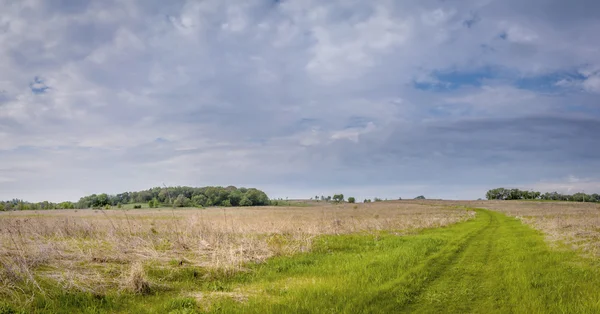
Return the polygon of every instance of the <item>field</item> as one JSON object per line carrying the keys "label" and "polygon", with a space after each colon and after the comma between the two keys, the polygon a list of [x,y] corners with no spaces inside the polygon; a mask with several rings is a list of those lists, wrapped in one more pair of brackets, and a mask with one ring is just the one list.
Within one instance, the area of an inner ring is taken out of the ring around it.
{"label": "field", "polygon": [[413,312],[506,312],[537,313],[546,312],[591,313],[600,311],[600,277],[598,253],[599,209],[597,204],[499,201],[392,201],[366,204],[305,203],[297,207],[272,207],[189,209],[137,209],[0,212],[0,313],[65,313],[78,312],[101,313],[189,313],[216,312],[233,313],[362,312],[366,313]]}

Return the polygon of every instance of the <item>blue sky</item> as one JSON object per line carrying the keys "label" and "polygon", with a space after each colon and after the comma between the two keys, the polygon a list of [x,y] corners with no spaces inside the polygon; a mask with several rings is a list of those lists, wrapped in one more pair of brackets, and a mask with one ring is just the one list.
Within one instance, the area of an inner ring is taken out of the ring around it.
{"label": "blue sky", "polygon": [[592,0],[334,1],[251,0],[247,1],[86,1],[0,0],[0,199],[22,198],[34,201],[76,200],[85,194],[145,189],[161,185],[231,185],[259,187],[273,197],[293,198],[342,193],[358,197],[411,198],[421,194],[435,198],[474,199],[484,196],[487,189],[501,186],[561,192],[600,192],[600,72],[600,2]]}

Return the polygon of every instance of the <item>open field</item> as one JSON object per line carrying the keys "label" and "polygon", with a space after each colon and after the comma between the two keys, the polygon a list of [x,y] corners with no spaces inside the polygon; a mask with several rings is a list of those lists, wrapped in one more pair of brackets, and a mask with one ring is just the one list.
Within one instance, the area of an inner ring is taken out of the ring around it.
{"label": "open field", "polygon": [[[11,311],[61,313],[79,312],[166,313],[219,312],[223,313],[380,312],[539,313],[543,312],[592,313],[600,311],[600,260],[592,255],[598,246],[598,204],[500,201],[423,201],[411,200],[356,204],[304,203],[302,207],[215,208],[207,209],[78,210],[5,212],[0,215],[0,313]],[[566,243],[576,251],[549,244]]]}
{"label": "open field", "polygon": [[[27,283],[33,293],[46,293],[39,283],[49,281],[64,289],[99,294],[113,290],[126,290],[131,288],[130,273],[137,266],[169,269],[184,266],[233,273],[243,268],[247,262],[261,262],[270,257],[295,254],[310,251],[314,237],[325,234],[376,233],[386,229],[409,233],[425,228],[433,228],[458,222],[472,217],[473,213],[458,209],[448,209],[442,206],[390,203],[356,204],[335,205],[328,203],[317,203],[310,207],[273,207],[190,209],[94,210],[65,210],[8,212],[0,213],[0,263],[2,267],[0,299],[13,299],[22,297],[18,290],[23,283]],[[26,304],[30,300],[22,299],[19,303]]]}

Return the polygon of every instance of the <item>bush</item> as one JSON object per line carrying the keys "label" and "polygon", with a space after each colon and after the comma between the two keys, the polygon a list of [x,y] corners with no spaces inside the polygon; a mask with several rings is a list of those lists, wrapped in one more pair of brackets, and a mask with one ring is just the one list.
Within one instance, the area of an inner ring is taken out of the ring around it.
{"label": "bush", "polygon": [[422,195],[415,197],[415,199],[422,200],[427,199]]}
{"label": "bush", "polygon": [[355,203],[355,198],[353,197],[349,197],[348,200],[349,203]]}
{"label": "bush", "polygon": [[366,199],[362,202],[365,203],[371,203],[371,199]]}
{"label": "bush", "polygon": [[382,199],[375,197],[374,200],[376,202],[381,202],[382,200]]}
{"label": "bush", "polygon": [[134,205],[133,208],[136,209],[141,209],[142,207],[142,205]]}

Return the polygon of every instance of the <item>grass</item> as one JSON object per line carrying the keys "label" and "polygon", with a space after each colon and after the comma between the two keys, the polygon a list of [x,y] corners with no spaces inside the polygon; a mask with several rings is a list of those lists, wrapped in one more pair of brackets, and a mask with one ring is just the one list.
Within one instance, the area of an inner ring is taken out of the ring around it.
{"label": "grass", "polygon": [[239,286],[233,288],[249,294],[248,301],[243,303],[225,299],[214,305],[213,310],[217,312],[272,313],[332,313],[394,313],[398,312],[421,313],[508,313],[600,313],[600,273],[597,261],[580,258],[575,252],[550,250],[540,233],[523,225],[517,220],[494,212],[479,210],[477,219],[451,227],[428,230],[418,235],[402,238],[389,233],[380,236],[350,235],[339,237],[322,237],[312,253],[292,258],[277,258],[255,268],[253,272],[238,277]]}
{"label": "grass", "polygon": [[[521,220],[496,212],[478,209],[476,217],[467,221],[428,229],[396,228],[391,224],[385,228],[323,233],[312,238],[310,251],[274,255],[257,263],[246,260],[238,269],[201,266],[182,259],[173,259],[167,262],[148,260],[143,264],[137,262],[120,264],[106,263],[117,269],[112,276],[123,277],[123,285],[103,291],[82,290],[80,286],[61,286],[55,280],[39,275],[47,263],[43,262],[31,270],[31,278],[22,275],[20,281],[3,281],[13,285],[13,296],[0,295],[0,313],[22,312],[27,313],[205,313],[394,313],[398,312],[417,313],[595,313],[600,312],[600,262],[596,259],[583,257],[574,250],[558,250],[548,246],[542,233],[522,224]],[[271,234],[261,240],[273,247],[287,247],[289,239],[285,234]],[[458,217],[473,217],[456,214],[474,212],[456,208],[447,212]],[[346,208],[346,221],[362,212]],[[337,213],[330,218],[340,219],[341,213]],[[437,227],[423,222],[420,226]],[[105,265],[101,268],[111,274]],[[381,207],[364,207],[374,210]]]}
{"label": "grass", "polygon": [[[9,300],[19,308],[38,308],[37,303],[58,312],[57,304],[67,308],[70,303],[63,300],[64,295],[78,295],[77,300],[87,300],[85,295],[99,297],[105,305],[126,303],[121,295],[131,294],[136,301],[139,295],[149,299],[173,298],[173,291],[190,290],[187,280],[168,280],[185,267],[209,277],[210,286],[219,285],[215,278],[244,270],[249,263],[260,263],[273,256],[288,256],[309,251],[314,238],[324,234],[372,233],[392,229],[402,230],[407,233],[424,228],[438,227],[467,219],[472,216],[463,210],[450,210],[440,206],[426,206],[407,204],[382,203],[375,205],[339,205],[325,204],[309,207],[271,207],[239,208],[122,210],[72,210],[9,212],[0,213],[0,300]],[[165,269],[168,275],[153,276]],[[80,301],[76,301],[81,307],[88,308]],[[90,306],[98,306],[92,298]]]}

